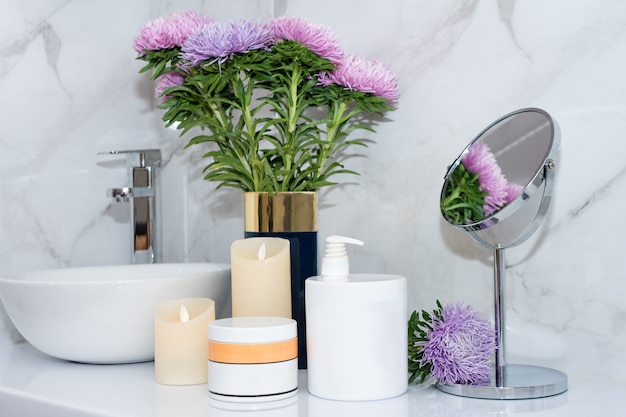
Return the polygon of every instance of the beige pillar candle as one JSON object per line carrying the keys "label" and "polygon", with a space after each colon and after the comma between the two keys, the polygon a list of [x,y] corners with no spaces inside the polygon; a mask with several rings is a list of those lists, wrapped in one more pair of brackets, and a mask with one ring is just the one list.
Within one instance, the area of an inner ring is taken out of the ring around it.
{"label": "beige pillar candle", "polygon": [[292,318],[291,301],[290,242],[286,239],[271,237],[257,237],[234,241],[231,248],[232,317],[257,316],[272,316]]}
{"label": "beige pillar candle", "polygon": [[215,320],[215,304],[213,300],[205,298],[187,298],[164,301],[157,306],[154,313],[155,371],[155,379],[157,383],[171,385],[187,385],[207,383],[208,379],[207,371],[208,351],[208,323]]}

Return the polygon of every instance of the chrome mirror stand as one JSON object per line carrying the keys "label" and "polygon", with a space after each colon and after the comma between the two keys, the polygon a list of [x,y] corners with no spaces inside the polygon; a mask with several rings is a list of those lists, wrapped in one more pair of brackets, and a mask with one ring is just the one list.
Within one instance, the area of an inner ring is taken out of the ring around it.
{"label": "chrome mirror stand", "polygon": [[[489,385],[437,384],[437,388],[444,392],[460,396],[487,399],[527,399],[547,397],[562,393],[568,389],[568,379],[566,374],[554,369],[530,365],[507,364],[505,341],[506,319],[505,263],[504,250],[523,243],[538,229],[546,214],[551,201],[558,156],[560,149],[560,131],[555,121],[544,110],[531,108],[516,111],[499,119],[477,136],[457,159],[448,171],[442,192],[441,204],[443,217],[454,226],[463,230],[477,243],[494,251],[494,323],[496,338],[496,355]],[[455,224],[444,208],[445,188],[450,186],[452,175],[462,162],[462,157],[475,142],[485,142],[494,152],[498,165],[506,176],[521,186],[521,191],[514,199],[486,218]]]}

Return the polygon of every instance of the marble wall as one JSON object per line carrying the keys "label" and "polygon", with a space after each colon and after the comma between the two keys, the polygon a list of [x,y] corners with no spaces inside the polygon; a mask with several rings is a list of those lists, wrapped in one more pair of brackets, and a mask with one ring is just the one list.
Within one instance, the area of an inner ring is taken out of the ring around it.
{"label": "marble wall", "polygon": [[[435,300],[468,302],[490,318],[492,298],[492,259],[490,251],[474,245],[468,237],[443,222],[437,202],[446,167],[476,134],[498,117],[522,107],[540,107],[551,113],[561,126],[562,148],[554,201],[543,227],[529,242],[507,251],[509,360],[557,367],[572,375],[626,381],[626,282],[622,268],[624,226],[621,220],[626,184],[624,160],[626,121],[626,3],[616,0],[566,2],[554,0],[401,0],[352,2],[331,0],[248,0],[175,2],[160,0],[90,2],[83,0],[3,0],[0,19],[0,274],[7,275],[34,268],[128,263],[130,247],[127,206],[112,203],[105,190],[127,184],[123,159],[98,156],[96,152],[114,149],[161,148],[165,160],[162,175],[165,261],[229,261],[230,242],[242,237],[242,195],[236,190],[218,190],[201,180],[201,149],[181,150],[186,140],[164,129],[154,105],[151,82],[142,74],[130,44],[144,22],[182,8],[194,8],[222,20],[249,17],[265,20],[282,14],[302,16],[330,26],[339,36],[346,50],[386,62],[397,74],[401,94],[398,109],[368,137],[376,141],[348,164],[363,175],[343,178],[344,184],[320,192],[319,240],[330,234],[343,234],[365,240],[366,246],[351,250],[352,271],[402,274],[409,279],[410,309],[433,308]],[[15,343],[21,339],[0,308],[0,343]]]}

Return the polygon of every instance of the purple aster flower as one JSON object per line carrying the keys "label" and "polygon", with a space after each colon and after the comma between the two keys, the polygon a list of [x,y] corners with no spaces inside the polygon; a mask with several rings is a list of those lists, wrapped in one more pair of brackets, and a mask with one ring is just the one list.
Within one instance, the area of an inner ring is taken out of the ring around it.
{"label": "purple aster flower", "polygon": [[488,322],[479,318],[476,312],[469,307],[461,304],[443,306],[440,318],[433,315],[431,324],[432,330],[427,330],[427,337],[428,341],[419,343],[423,348],[423,355],[419,366],[431,364],[431,375],[437,382],[445,384],[489,384],[491,368],[490,362],[496,347],[495,331]]}
{"label": "purple aster flower", "polygon": [[157,84],[155,88],[155,96],[159,101],[163,102],[170,98],[170,96],[166,95],[164,97],[163,92],[170,87],[183,85],[184,77],[180,72],[171,71],[164,74],[157,79]]}
{"label": "purple aster flower", "polygon": [[182,52],[181,57],[185,60],[190,62],[194,65],[198,65],[202,61],[228,56],[231,52],[230,39],[230,33],[227,26],[218,22],[214,22],[197,29],[194,33],[189,36],[181,48]]}
{"label": "purple aster flower", "polygon": [[517,184],[509,183],[505,178],[495,158],[487,144],[483,142],[476,142],[469,148],[467,153],[462,159],[462,163],[468,171],[474,174],[479,173],[479,179],[480,189],[488,193],[486,197],[484,206],[485,216],[488,216],[516,197],[521,189]]}
{"label": "purple aster flower", "polygon": [[319,75],[319,83],[323,85],[337,84],[349,89],[373,94],[386,99],[391,102],[396,101],[398,97],[397,84],[394,74],[383,64],[377,61],[370,61],[358,56],[347,56],[342,60],[337,69],[329,73],[323,73]]}
{"label": "purple aster flower", "polygon": [[177,13],[171,15],[167,20],[171,28],[171,30],[176,41],[177,46],[182,46],[186,39],[198,28],[208,24],[214,21],[211,17],[200,15],[194,11],[185,11]]}
{"label": "purple aster flower", "polygon": [[515,183],[508,182],[506,188],[505,186],[506,198],[506,203],[509,203],[519,196],[523,189],[524,188],[520,185]]}
{"label": "purple aster flower", "polygon": [[266,47],[270,39],[270,34],[268,29],[263,25],[253,22],[243,20],[238,22],[227,24],[222,24],[217,21],[199,28],[183,43],[181,57],[195,65],[208,60],[222,62],[229,57],[236,53],[244,53],[254,49],[258,49]]}
{"label": "purple aster flower", "polygon": [[161,18],[158,18],[147,23],[141,30],[139,35],[135,38],[133,46],[136,52],[141,55],[145,55],[145,50],[154,50],[171,48],[175,46],[174,42],[165,19]]}
{"label": "purple aster flower", "polygon": [[185,11],[172,14],[169,18],[157,18],[147,23],[141,30],[139,35],[135,38],[133,46],[136,52],[140,55],[145,55],[145,50],[152,50],[167,49],[177,47],[181,47],[189,35],[198,28],[213,21],[210,17],[200,15],[193,11]]}
{"label": "purple aster flower", "polygon": [[271,34],[270,30],[266,25],[262,25],[258,23],[245,20],[231,23],[229,29],[231,32],[231,45],[233,53],[244,53],[251,50],[267,48],[271,40]]}
{"label": "purple aster flower", "polygon": [[330,29],[323,25],[315,24],[305,19],[296,17],[283,16],[272,20],[268,24],[274,38],[273,41],[276,43],[282,40],[293,40],[305,46],[322,58],[329,59],[333,64],[338,64],[341,60],[344,54],[343,50],[337,37]]}

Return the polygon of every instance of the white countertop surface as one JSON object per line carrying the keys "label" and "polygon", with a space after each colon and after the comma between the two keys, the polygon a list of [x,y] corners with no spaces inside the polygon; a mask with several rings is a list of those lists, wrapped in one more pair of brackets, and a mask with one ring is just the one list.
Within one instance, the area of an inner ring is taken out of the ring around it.
{"label": "white countertop surface", "polygon": [[595,380],[569,379],[569,391],[557,396],[532,400],[481,400],[458,397],[441,392],[430,386],[413,385],[405,395],[390,400],[366,402],[344,402],[324,400],[310,395],[306,387],[306,371],[300,371],[299,394],[281,407],[265,410],[227,410],[209,399],[206,384],[191,386],[165,386],[154,383],[154,362],[123,365],[89,365],[66,362],[46,356],[27,344],[0,346],[0,417],[30,417],[34,416],[57,417],[117,416],[150,417],[238,416],[245,415],[249,417],[272,416],[325,417],[340,416],[381,417],[426,416],[430,417],[445,416],[466,417],[516,415],[532,412],[532,417],[624,416],[622,395],[626,394],[626,384]]}

